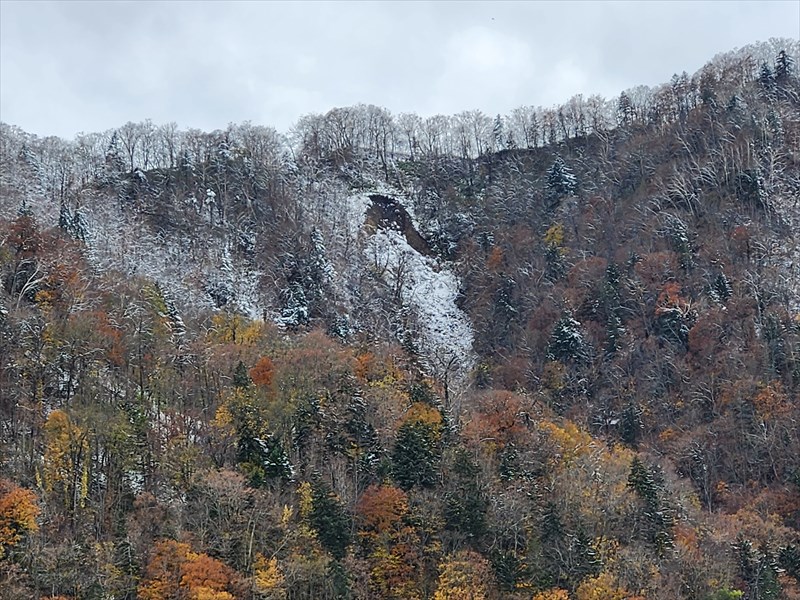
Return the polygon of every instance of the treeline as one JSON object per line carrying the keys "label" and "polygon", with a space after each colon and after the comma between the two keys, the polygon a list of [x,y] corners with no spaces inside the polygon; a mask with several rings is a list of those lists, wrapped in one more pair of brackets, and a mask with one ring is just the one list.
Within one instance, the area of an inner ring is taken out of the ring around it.
{"label": "treeline", "polygon": [[448,156],[470,159],[507,149],[536,148],[590,135],[603,135],[619,126],[661,127],[687,118],[690,111],[703,104],[736,109],[736,90],[758,80],[765,96],[774,99],[797,95],[790,82],[793,65],[800,53],[794,40],[775,40],[719,55],[691,77],[685,72],[654,88],[641,86],[622,92],[618,98],[609,100],[596,95],[587,97],[578,94],[562,105],[549,108],[522,106],[507,115],[489,116],[476,109],[451,116],[439,115],[423,118],[410,112],[395,116],[385,108],[369,105],[335,108],[324,114],[312,114],[302,117],[286,136],[269,127],[244,123],[209,133],[193,129],[179,130],[176,124],[132,123],[101,133],[79,134],[72,142],[50,137],[40,139],[3,124],[1,160],[9,161],[23,155],[31,164],[49,197],[62,201],[92,180],[102,179],[110,169],[127,172],[199,167],[205,169],[236,156],[243,159],[256,176],[274,178],[289,173],[291,163],[311,159],[343,164],[364,159],[377,160],[386,168],[398,158],[425,159]]}

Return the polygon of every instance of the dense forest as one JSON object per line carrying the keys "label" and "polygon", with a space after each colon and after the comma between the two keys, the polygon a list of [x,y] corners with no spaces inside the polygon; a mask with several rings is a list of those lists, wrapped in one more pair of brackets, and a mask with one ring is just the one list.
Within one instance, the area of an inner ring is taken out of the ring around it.
{"label": "dense forest", "polygon": [[577,96],[555,108],[525,107],[492,118],[478,111],[424,118],[360,104],[302,117],[288,135],[248,122],[211,133],[143,122],[67,140],[37,137],[0,123],[0,599],[77,600],[433,599],[438,600],[759,600],[800,598],[800,84],[797,40],[774,40],[716,56],[694,75],[678,74],[661,86],[628,90],[613,99]]}

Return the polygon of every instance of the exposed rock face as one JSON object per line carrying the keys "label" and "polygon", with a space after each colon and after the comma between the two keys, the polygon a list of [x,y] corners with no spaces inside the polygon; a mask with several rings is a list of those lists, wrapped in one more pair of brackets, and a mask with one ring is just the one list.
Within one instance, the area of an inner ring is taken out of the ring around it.
{"label": "exposed rock face", "polygon": [[411,217],[406,209],[398,202],[392,198],[376,194],[369,197],[372,202],[366,213],[365,227],[369,233],[373,233],[378,229],[392,229],[402,233],[411,247],[422,255],[431,256],[432,252],[428,243],[419,233],[413,224]]}

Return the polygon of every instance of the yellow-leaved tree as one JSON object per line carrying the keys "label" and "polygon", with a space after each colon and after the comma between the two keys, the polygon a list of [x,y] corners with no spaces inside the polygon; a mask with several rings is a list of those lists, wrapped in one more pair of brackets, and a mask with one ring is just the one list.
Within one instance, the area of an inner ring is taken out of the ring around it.
{"label": "yellow-leaved tree", "polygon": [[285,582],[285,577],[275,557],[268,558],[258,552],[253,565],[253,581],[254,591],[258,597],[267,600],[282,600],[286,597]]}
{"label": "yellow-leaved tree", "polygon": [[536,594],[533,598],[533,600],[570,600],[569,594],[566,590],[559,588],[555,588]]}
{"label": "yellow-leaved tree", "polygon": [[576,591],[576,600],[633,600],[631,594],[623,588],[618,586],[616,579],[609,572],[604,572],[594,577],[588,577],[581,582]]}
{"label": "yellow-leaved tree", "polygon": [[25,535],[38,529],[36,519],[40,512],[37,502],[37,497],[32,491],[22,488],[10,481],[0,479],[0,561],[4,558],[12,548],[19,544]]}
{"label": "yellow-leaved tree", "polygon": [[444,560],[440,565],[439,571],[438,586],[434,596],[434,600],[486,600],[488,591],[492,586],[492,576],[491,567],[486,559],[478,553],[471,551],[460,551]]}
{"label": "yellow-leaved tree", "polygon": [[45,442],[43,473],[43,484],[45,491],[61,497],[66,511],[74,511],[83,506],[88,494],[88,486],[89,446],[87,432],[72,421],[70,417],[64,410],[54,410],[48,417],[44,426]]}

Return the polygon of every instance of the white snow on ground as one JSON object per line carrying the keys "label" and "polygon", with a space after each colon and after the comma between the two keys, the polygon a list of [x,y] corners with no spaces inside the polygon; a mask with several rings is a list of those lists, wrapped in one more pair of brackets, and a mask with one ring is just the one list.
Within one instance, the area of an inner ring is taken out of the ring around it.
{"label": "white snow on ground", "polygon": [[462,383],[475,361],[475,356],[472,349],[474,333],[467,315],[456,306],[459,283],[458,278],[448,269],[439,265],[435,260],[422,255],[412,248],[401,233],[393,230],[380,230],[366,240],[364,252],[370,264],[405,304],[414,311],[417,321],[416,326],[419,345],[424,358],[436,376],[450,378],[453,383]]}
{"label": "white snow on ground", "polygon": [[202,286],[224,286],[228,291],[230,307],[241,312],[252,319],[261,317],[262,311],[258,308],[264,304],[258,290],[260,272],[232,259],[228,247],[221,242],[219,246],[209,242],[206,246],[195,245],[193,250],[190,237],[154,235],[136,214],[124,214],[111,203],[96,202],[88,214],[86,240],[88,259],[98,272],[115,270],[130,276],[142,276],[157,282],[185,307],[212,309],[215,305]]}
{"label": "white snow on ground", "polygon": [[796,314],[800,314],[800,234],[800,197],[786,195],[773,198],[773,209],[784,222],[793,235],[784,240],[778,249],[781,255],[779,263],[786,273],[786,283],[794,293],[789,299],[789,309]]}

